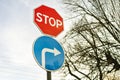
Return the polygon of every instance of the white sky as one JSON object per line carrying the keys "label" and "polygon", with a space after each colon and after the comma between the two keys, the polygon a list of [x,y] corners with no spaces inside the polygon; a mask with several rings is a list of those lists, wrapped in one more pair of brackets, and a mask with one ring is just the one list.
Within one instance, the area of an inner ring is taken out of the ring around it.
{"label": "white sky", "polygon": [[[0,80],[46,80],[46,71],[39,67],[35,61],[33,57],[32,51],[32,47],[34,40],[36,40],[39,36],[43,35],[38,29],[34,23],[33,22],[33,11],[34,9],[42,4],[46,5],[53,8],[57,10],[64,20],[66,15],[65,15],[63,6],[61,2],[63,1],[61,0],[22,0],[0,0]],[[60,34],[56,39],[58,40],[64,35],[66,30],[70,27],[66,26],[68,25],[67,21],[64,22],[65,26],[65,31]],[[52,79],[54,80],[58,80],[61,78],[57,76],[59,76],[60,75],[53,72],[52,74],[56,76],[52,76]],[[62,80],[64,80],[65,79],[60,79]]]}

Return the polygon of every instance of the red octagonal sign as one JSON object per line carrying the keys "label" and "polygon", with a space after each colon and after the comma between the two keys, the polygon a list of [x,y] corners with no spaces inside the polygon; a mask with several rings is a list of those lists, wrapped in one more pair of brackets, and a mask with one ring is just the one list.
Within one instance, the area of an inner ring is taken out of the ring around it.
{"label": "red octagonal sign", "polygon": [[48,7],[44,5],[41,5],[41,6],[35,9],[34,12],[34,21],[35,23],[42,32],[49,35],[56,36],[61,32],[64,30],[63,24],[63,20],[61,16],[57,13],[55,9]]}

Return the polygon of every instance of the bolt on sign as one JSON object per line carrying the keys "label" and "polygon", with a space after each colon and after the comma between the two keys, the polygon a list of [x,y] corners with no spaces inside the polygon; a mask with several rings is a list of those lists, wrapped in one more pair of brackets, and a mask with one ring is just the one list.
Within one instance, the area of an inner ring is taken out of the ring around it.
{"label": "bolt on sign", "polygon": [[56,36],[61,33],[64,29],[63,23],[63,19],[55,9],[48,7],[44,5],[40,5],[42,6],[36,8],[35,10],[34,8],[34,21],[35,23],[41,31],[45,34],[47,34],[52,36]]}

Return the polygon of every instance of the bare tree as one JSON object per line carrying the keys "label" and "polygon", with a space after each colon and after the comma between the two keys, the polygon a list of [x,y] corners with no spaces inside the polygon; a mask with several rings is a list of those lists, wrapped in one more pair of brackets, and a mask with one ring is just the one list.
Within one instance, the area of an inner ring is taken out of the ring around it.
{"label": "bare tree", "polygon": [[[73,25],[73,28],[68,32],[64,38],[64,41],[62,41],[63,45],[64,45],[66,58],[65,63],[65,67],[64,65],[63,70],[65,74],[69,74],[75,77],[76,79],[81,80],[102,80],[104,79],[106,74],[117,71],[120,69],[120,36],[119,38],[120,34],[120,8],[119,10],[120,4],[120,0],[65,0],[64,2],[67,6],[74,14],[76,19],[76,21]],[[80,18],[77,17],[80,16]]]}

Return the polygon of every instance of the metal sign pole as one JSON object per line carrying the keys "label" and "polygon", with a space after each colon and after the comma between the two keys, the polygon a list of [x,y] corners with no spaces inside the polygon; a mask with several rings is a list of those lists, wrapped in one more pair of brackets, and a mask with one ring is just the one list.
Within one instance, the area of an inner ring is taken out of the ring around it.
{"label": "metal sign pole", "polygon": [[51,80],[51,72],[49,71],[47,71],[47,80]]}

